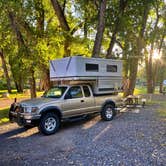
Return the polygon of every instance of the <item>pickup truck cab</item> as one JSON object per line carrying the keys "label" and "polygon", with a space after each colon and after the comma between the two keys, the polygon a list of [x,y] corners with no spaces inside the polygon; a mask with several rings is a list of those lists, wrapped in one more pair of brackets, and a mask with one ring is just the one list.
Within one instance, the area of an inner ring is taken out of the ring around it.
{"label": "pickup truck cab", "polygon": [[100,113],[102,119],[108,121],[112,120],[116,113],[116,104],[120,103],[120,98],[116,95],[106,95],[94,96],[90,86],[85,84],[86,85],[62,85],[56,86],[52,88],[45,92],[41,98],[25,100],[19,103],[15,102],[12,104],[9,113],[9,117],[10,121],[15,121],[21,126],[28,127],[33,125],[37,125],[42,134],[49,135],[55,133],[59,129],[61,121],[65,119],[77,117],[94,113]]}

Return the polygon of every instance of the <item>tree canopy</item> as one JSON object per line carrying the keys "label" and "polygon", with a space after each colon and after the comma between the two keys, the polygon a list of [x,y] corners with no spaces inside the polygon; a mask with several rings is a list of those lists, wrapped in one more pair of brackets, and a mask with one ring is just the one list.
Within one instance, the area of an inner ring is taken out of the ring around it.
{"label": "tree canopy", "polygon": [[0,0],[0,43],[1,41],[0,50],[1,64],[0,77],[6,84],[9,92],[11,92],[12,81],[18,92],[22,92],[27,85],[31,90],[31,98],[36,97],[36,80],[38,80],[41,90],[47,90],[51,85],[49,77],[49,60],[60,58],[67,56],[80,55],[84,55],[90,57],[98,57],[122,59],[124,63],[123,70],[123,74],[124,80],[129,79],[129,87],[125,91],[125,95],[132,94],[136,83],[136,78],[138,71],[139,64],[142,64],[146,73],[148,93],[153,93],[157,81],[162,86],[166,71],[165,70],[166,54],[165,50],[166,44],[166,2],[163,0],[115,0],[111,1],[105,0],[57,0],[7,0]]}

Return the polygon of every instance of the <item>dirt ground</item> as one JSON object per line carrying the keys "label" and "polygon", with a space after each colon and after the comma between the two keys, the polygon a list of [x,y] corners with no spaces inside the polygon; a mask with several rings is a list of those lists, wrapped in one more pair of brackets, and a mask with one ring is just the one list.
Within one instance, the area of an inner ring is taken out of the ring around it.
{"label": "dirt ground", "polygon": [[157,105],[152,106],[147,106],[144,108],[137,108],[133,110],[124,110],[115,117],[113,121],[107,122],[101,120],[100,116],[97,116],[75,122],[67,122],[63,123],[60,130],[56,134],[49,136],[44,136],[38,132],[38,128],[34,128],[27,130],[19,127],[14,123],[8,123],[0,126],[0,166],[16,165],[34,166],[38,165],[43,166],[47,165],[52,166],[56,165],[65,166],[70,165],[77,166],[108,166],[112,165],[123,166],[166,166],[166,121],[157,115],[156,110],[160,107]]}
{"label": "dirt ground", "polygon": [[[1,99],[0,102],[0,108],[3,108],[10,107],[10,106],[14,101],[14,99],[13,99],[3,98],[5,99]],[[18,103],[19,102],[23,100],[28,99],[26,98],[20,98],[22,99],[17,99]]]}

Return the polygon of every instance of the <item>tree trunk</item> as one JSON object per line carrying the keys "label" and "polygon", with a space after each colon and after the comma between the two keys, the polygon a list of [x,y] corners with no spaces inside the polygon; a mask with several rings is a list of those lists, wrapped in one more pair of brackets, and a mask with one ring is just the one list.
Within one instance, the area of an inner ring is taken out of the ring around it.
{"label": "tree trunk", "polygon": [[23,81],[23,79],[21,75],[20,74],[19,79],[17,82],[18,87],[18,91],[19,93],[23,93],[24,86]]}
{"label": "tree trunk", "polygon": [[64,42],[64,57],[67,57],[71,55],[70,42],[70,38],[68,37],[67,36]]}
{"label": "tree trunk", "polygon": [[22,76],[22,74],[19,70],[19,74],[18,71],[17,72],[13,66],[14,64],[13,60],[12,60],[9,58],[10,69],[12,74],[13,80],[15,84],[15,86],[17,90],[18,93],[22,93],[23,91],[24,86],[24,82]]}
{"label": "tree trunk", "polygon": [[19,49],[22,48],[24,48],[24,51],[28,56],[29,52],[29,51],[26,45],[20,30],[18,27],[18,24],[15,19],[14,14],[13,12],[9,12],[8,15],[9,15],[9,19],[11,23],[11,26],[16,35],[18,43]]}
{"label": "tree trunk", "polygon": [[65,38],[64,45],[64,56],[70,56],[70,51],[71,53],[70,46],[70,41],[71,43],[70,39],[69,34],[70,36],[70,28],[67,22],[66,18],[64,14],[64,12],[59,3],[58,0],[51,0],[52,5],[54,9],[56,15],[59,21],[61,27],[66,33],[67,31],[67,34]]}
{"label": "tree trunk", "polygon": [[134,44],[136,44],[135,51],[132,53],[137,56],[136,58],[132,58],[130,64],[130,68],[129,72],[130,70],[129,79],[129,87],[127,92],[125,92],[126,97],[128,95],[132,95],[134,92],[134,90],[136,82],[137,73],[138,67],[139,57],[141,57],[141,52],[143,48],[144,44],[143,45],[144,41],[144,33],[146,26],[149,10],[147,1],[146,3],[145,1],[145,6],[143,15],[142,16],[142,21],[141,28],[139,33],[139,37],[136,39],[136,43]]}
{"label": "tree trunk", "polygon": [[19,76],[19,79],[16,79],[14,76],[13,74],[14,82],[18,93],[23,93],[23,87],[24,89],[23,84],[22,76]]}
{"label": "tree trunk", "polygon": [[163,93],[163,82],[160,82],[159,85],[159,93]]}
{"label": "tree trunk", "polygon": [[146,70],[147,84],[147,93],[153,93],[153,80],[152,65],[152,54],[151,52],[148,58],[146,58],[145,63],[146,61],[145,65],[146,63]]}
{"label": "tree trunk", "polygon": [[127,56],[123,63],[123,77],[124,75],[122,84],[123,86],[123,93],[124,91],[123,96],[125,97],[129,95],[129,80],[128,76],[130,61],[130,59],[127,59]]}
{"label": "tree trunk", "polygon": [[43,76],[40,82],[40,90],[44,90],[44,91],[48,90],[51,86],[50,77],[48,68],[47,70],[46,68],[43,72]]}
{"label": "tree trunk", "polygon": [[150,93],[154,93],[155,87],[155,79],[156,75],[153,75],[158,73],[153,73],[153,66],[154,68],[152,60],[154,49],[155,39],[157,32],[157,28],[159,27],[157,27],[159,20],[159,12],[157,7],[156,9],[156,13],[157,17],[155,22],[154,29],[152,35],[151,48],[149,57],[147,61],[146,62],[147,68],[146,66],[147,72],[146,70],[147,76],[147,92]]}
{"label": "tree trunk", "polygon": [[87,23],[85,18],[84,22],[85,21],[83,29],[84,29],[84,38],[87,39],[88,35],[88,28]]}
{"label": "tree trunk", "polygon": [[126,95],[132,95],[134,92],[135,85],[136,83],[137,73],[138,67],[138,63],[139,59],[137,58],[133,58],[135,59],[132,59],[130,66],[131,64],[130,68],[131,66],[130,70],[129,79],[129,85],[128,94]]}
{"label": "tree trunk", "polygon": [[30,86],[31,98],[36,98],[36,83],[34,75],[34,72],[35,74],[34,70],[29,71],[31,72],[31,76],[29,80],[30,84]]}
{"label": "tree trunk", "polygon": [[158,60],[156,60],[155,64],[154,62],[153,76],[153,92],[155,92],[155,88],[157,84],[157,79],[159,72],[159,65],[160,65]]}
{"label": "tree trunk", "polygon": [[37,23],[38,37],[41,38],[43,36],[44,32],[44,24],[45,19],[44,15],[45,17],[44,13],[45,15],[44,7],[42,1],[43,0],[35,0],[35,7],[37,14],[36,13]]}
{"label": "tree trunk", "polygon": [[[155,83],[157,79],[156,78],[158,74],[159,76],[159,93],[162,93],[163,91],[163,83],[164,79],[165,65],[159,62],[161,62],[161,58],[158,62],[157,60],[157,69],[158,73],[156,74],[155,81]],[[164,29],[160,40],[159,47],[159,54],[160,54],[162,46],[163,46],[165,35],[166,37],[166,29]],[[162,59],[163,61],[166,59]]]}
{"label": "tree trunk", "polygon": [[94,44],[93,50],[92,57],[99,57],[100,53],[101,45],[102,45],[102,41],[105,25],[105,19],[106,3],[108,1],[104,0],[101,0],[101,2],[99,12],[99,19],[97,27],[97,31]]}
{"label": "tree trunk", "polygon": [[164,64],[160,64],[159,69],[159,93],[162,93],[163,91],[163,83],[166,70],[165,71],[166,66]]}
{"label": "tree trunk", "polygon": [[19,88],[16,80],[14,80],[15,85],[17,92],[18,94],[19,92]]}
{"label": "tree trunk", "polygon": [[116,39],[117,29],[115,29],[112,35],[111,39],[108,50],[107,51],[107,58],[111,58],[112,57],[112,53],[113,47],[115,43]]}
{"label": "tree trunk", "polygon": [[120,20],[124,13],[124,11],[127,5],[127,0],[120,0],[119,3],[119,13],[115,22],[115,25],[114,30],[112,34],[111,41],[110,40],[109,48],[108,48],[106,57],[109,58],[113,57],[112,56],[112,51],[116,40],[116,36],[119,30],[119,25],[120,27],[119,23],[120,25]]}
{"label": "tree trunk", "polygon": [[[37,29],[39,33],[38,34],[38,38],[42,39],[44,36],[44,22],[45,18],[44,17],[44,12],[45,14],[43,3],[42,5],[42,0],[37,1],[39,0],[37,0],[36,5],[35,3],[35,7],[37,12]],[[39,89],[41,90],[45,90],[45,91],[49,89],[50,88],[50,84],[49,69],[48,71],[47,66],[43,63],[44,59],[43,62],[41,59],[40,64],[42,71],[42,77],[41,75],[42,79],[40,81],[40,85]],[[65,8],[65,3],[66,3],[64,0],[64,6]]]}
{"label": "tree trunk", "polygon": [[7,89],[10,94],[11,92],[11,84],[8,72],[6,61],[4,55],[3,50],[0,50],[0,56],[2,61],[2,65],[4,72],[4,74],[6,79],[7,85]]}
{"label": "tree trunk", "polygon": [[[126,65],[127,65],[128,70],[127,72],[125,77],[124,78],[123,82],[124,81],[123,87],[124,85],[124,92],[123,96],[125,97],[129,95],[133,95],[135,87],[137,75],[138,66],[139,58],[135,58],[133,59],[128,59],[128,61]],[[127,74],[129,70],[129,76],[127,76],[127,75]]]}
{"label": "tree trunk", "polygon": [[[9,12],[8,14],[10,22],[11,22],[11,26],[13,30],[16,35],[19,49],[20,51],[23,47],[25,53],[28,55],[29,52],[27,47],[26,46],[26,45],[20,30],[18,27],[18,25],[15,19],[14,14],[13,12]],[[13,77],[14,77],[18,93],[19,92],[23,92],[23,79],[21,75],[22,74],[20,74],[18,79],[15,78],[14,71],[13,73]]]}
{"label": "tree trunk", "polygon": [[57,16],[62,29],[65,31],[68,31],[69,33],[70,29],[66,19],[62,9],[58,1],[59,0],[51,0],[51,2],[53,6],[55,13]]}

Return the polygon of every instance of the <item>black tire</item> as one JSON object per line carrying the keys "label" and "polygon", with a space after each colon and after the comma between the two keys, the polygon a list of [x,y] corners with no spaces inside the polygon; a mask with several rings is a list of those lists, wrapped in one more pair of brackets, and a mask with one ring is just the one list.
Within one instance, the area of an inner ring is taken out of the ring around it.
{"label": "black tire", "polygon": [[115,110],[112,104],[106,104],[103,108],[101,112],[101,118],[106,121],[111,121],[114,117],[116,114]]}
{"label": "black tire", "polygon": [[54,113],[51,112],[44,114],[41,118],[39,125],[39,127],[38,127],[40,132],[45,135],[49,135],[53,134],[59,129],[60,125],[60,118]]}

